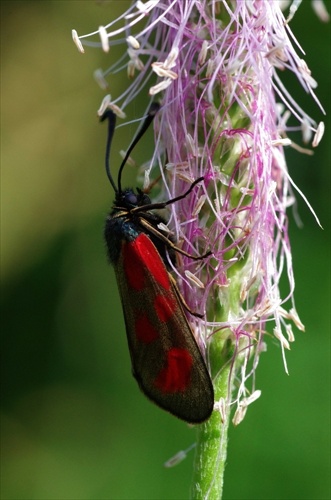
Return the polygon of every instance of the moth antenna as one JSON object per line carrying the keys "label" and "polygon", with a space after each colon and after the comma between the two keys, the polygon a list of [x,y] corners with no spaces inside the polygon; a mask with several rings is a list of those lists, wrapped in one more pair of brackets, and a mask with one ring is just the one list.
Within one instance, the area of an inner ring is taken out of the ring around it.
{"label": "moth antenna", "polygon": [[[145,119],[129,147],[121,164],[119,169],[118,176],[118,191],[121,192],[121,177],[123,169],[132,151],[136,145],[145,133],[154,119],[155,116],[161,107],[159,103],[153,102],[150,107],[147,115]],[[114,185],[113,183],[112,181],[112,185]]]}
{"label": "moth antenna", "polygon": [[115,183],[111,175],[110,170],[110,151],[112,140],[114,133],[116,122],[116,116],[109,108],[102,116],[100,119],[100,123],[108,119],[108,132],[106,148],[105,159],[105,167],[108,178],[116,194],[120,190],[116,187]]}

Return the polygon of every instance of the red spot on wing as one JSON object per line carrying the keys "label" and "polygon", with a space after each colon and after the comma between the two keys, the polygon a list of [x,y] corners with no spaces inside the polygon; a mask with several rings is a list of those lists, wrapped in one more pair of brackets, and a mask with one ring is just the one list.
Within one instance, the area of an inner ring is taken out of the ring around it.
{"label": "red spot on wing", "polygon": [[191,376],[191,370],[193,362],[191,355],[187,350],[179,348],[172,348],[167,353],[167,357],[165,366],[161,371],[154,384],[164,393],[184,392],[190,384]]}
{"label": "red spot on wing", "polygon": [[162,322],[167,322],[173,315],[176,309],[176,302],[171,296],[167,296],[157,295],[154,302],[154,307],[159,320]]}
{"label": "red spot on wing", "polygon": [[133,241],[124,243],[123,246],[123,264],[127,280],[130,286],[136,290],[144,289],[146,272],[150,273],[153,279],[166,290],[169,290],[171,286],[167,270],[158,252],[148,236],[141,232]]}
{"label": "red spot on wing", "polygon": [[136,336],[138,340],[144,343],[149,343],[158,340],[159,336],[157,331],[152,324],[146,314],[142,314],[136,319],[135,324],[135,330]]}

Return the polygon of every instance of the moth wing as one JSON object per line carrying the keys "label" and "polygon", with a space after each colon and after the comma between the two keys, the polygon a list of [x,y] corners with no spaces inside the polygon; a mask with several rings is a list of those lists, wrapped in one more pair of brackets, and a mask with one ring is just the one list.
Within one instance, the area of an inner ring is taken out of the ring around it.
{"label": "moth wing", "polygon": [[133,373],[143,393],[159,406],[185,421],[192,423],[199,423],[207,419],[213,410],[214,396],[212,383],[205,363],[185,314],[180,298],[163,261],[149,237],[145,233],[141,233],[132,241],[123,240],[119,259],[115,267],[115,271],[122,303]]}

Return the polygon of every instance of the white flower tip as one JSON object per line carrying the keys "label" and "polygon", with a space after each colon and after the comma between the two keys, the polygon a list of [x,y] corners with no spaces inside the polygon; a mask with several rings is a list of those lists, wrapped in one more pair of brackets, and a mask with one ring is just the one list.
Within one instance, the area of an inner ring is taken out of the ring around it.
{"label": "white flower tip", "polygon": [[157,226],[158,229],[163,232],[169,234],[173,234],[172,232],[167,225],[161,222]]}
{"label": "white flower tip", "polygon": [[170,86],[173,80],[169,78],[162,81],[154,86],[150,87],[149,91],[149,95],[155,95],[160,92],[164,90]]}
{"label": "white flower tip", "polygon": [[177,453],[164,464],[165,467],[172,467],[176,465],[186,458],[189,452],[196,447],[196,443],[194,443],[185,450],[181,450]]}
{"label": "white flower tip", "polygon": [[186,458],[187,454],[185,451],[181,450],[166,462],[164,463],[164,467],[169,468],[173,467],[180,463],[181,462]]}
{"label": "white flower tip", "polygon": [[313,89],[317,87],[318,85],[317,81],[311,76],[311,71],[307,65],[307,63],[302,59],[300,59],[300,61],[298,65],[298,70],[301,74],[307,84],[308,85]]}
{"label": "white flower tip", "polygon": [[131,63],[138,71],[142,71],[144,69],[144,65],[140,58],[139,58],[137,53],[136,50],[135,50],[130,47],[127,50],[128,54],[130,58],[129,65],[131,61]]}
{"label": "white flower tip", "polygon": [[206,72],[206,78],[210,78],[213,74],[215,69],[215,63],[214,59],[210,58],[208,61]]}
{"label": "white flower tip", "polygon": [[81,42],[78,36],[78,35],[77,31],[73,29],[72,32],[72,38],[74,42],[80,53],[85,53],[85,51]]}
{"label": "white flower tip", "polygon": [[145,3],[144,3],[140,0],[138,0],[136,3],[136,8],[142,13],[147,14],[150,10],[154,8],[154,6],[160,1],[158,0],[149,0]]}
{"label": "white flower tip", "polygon": [[220,400],[214,403],[214,411],[218,411],[220,414],[221,418],[221,422],[224,423],[226,421],[227,417],[227,404],[225,398],[221,397]]}
{"label": "white flower tip", "polygon": [[294,333],[293,335],[292,325],[286,324],[288,325],[285,325],[287,335],[289,343],[290,342],[294,342],[295,340]]}
{"label": "white flower tip", "polygon": [[290,346],[288,341],[284,336],[282,332],[281,332],[279,328],[275,327],[273,331],[275,338],[277,338],[279,340],[282,347],[288,350],[290,350]]}
{"label": "white flower tip", "polygon": [[201,195],[203,196],[200,196],[194,208],[193,209],[192,214],[193,216],[197,216],[200,212],[206,200],[206,195]]}
{"label": "white flower tip", "polygon": [[165,78],[169,78],[173,80],[177,79],[179,75],[175,72],[165,67],[164,63],[157,62],[153,62],[151,65],[154,72],[160,77]]}
{"label": "white flower tip", "polygon": [[304,143],[306,144],[310,142],[312,135],[312,128],[307,118],[305,116],[301,124],[302,138]]}
{"label": "white flower tip", "polygon": [[318,125],[315,135],[313,139],[312,144],[313,147],[317,147],[319,144],[324,134],[325,129],[325,125],[324,122],[320,122]]}
{"label": "white flower tip", "polygon": [[126,114],[115,104],[111,102],[111,95],[109,94],[104,97],[104,98],[97,112],[98,116],[102,116],[105,112],[107,109],[111,109],[115,115],[119,117],[120,118],[125,118]]}
{"label": "white flower tip", "polygon": [[247,406],[243,406],[239,405],[235,412],[234,416],[232,420],[233,425],[237,426],[238,425],[242,422],[246,414],[247,410]]}
{"label": "white flower tip", "polygon": [[186,174],[183,172],[179,170],[180,171],[176,171],[175,174],[177,178],[189,184],[193,184],[191,183],[195,181],[194,180],[191,175]]}
{"label": "white flower tip", "polygon": [[242,285],[241,285],[239,297],[240,297],[240,301],[243,302],[246,300],[247,296],[247,280],[248,279],[244,278]]}
{"label": "white flower tip", "polygon": [[102,69],[98,68],[100,69],[96,69],[93,74],[94,78],[101,89],[104,90],[108,89],[109,86],[108,83],[104,77],[104,73],[103,73]]}
{"label": "white flower tip", "polygon": [[169,54],[163,64],[165,68],[169,69],[175,66],[176,65],[176,61],[179,53],[179,48],[174,46],[171,50]]}
{"label": "white flower tip", "polygon": [[290,7],[289,12],[288,18],[286,20],[286,24],[288,24],[293,18],[300,5],[302,1],[303,0],[293,0]]}
{"label": "white flower tip", "polygon": [[119,107],[115,104],[110,102],[109,104],[109,108],[113,111],[115,115],[122,119],[126,118],[126,113]]}
{"label": "white flower tip", "polygon": [[189,270],[185,270],[184,273],[187,278],[195,285],[199,288],[202,289],[204,289],[204,285],[202,281],[200,281],[200,279],[191,272]]}
{"label": "white flower tip", "polygon": [[287,138],[280,138],[272,141],[272,145],[275,146],[290,146],[292,143],[291,139]]}
{"label": "white flower tip", "polygon": [[166,163],[165,168],[170,171],[174,170],[178,171],[179,170],[183,171],[187,171],[190,165],[188,161],[184,161],[182,162],[176,163],[170,162]]}
{"label": "white flower tip", "polygon": [[243,398],[240,402],[237,408],[232,421],[234,425],[239,425],[243,420],[246,414],[248,406],[257,400],[261,395],[261,390],[255,390],[251,395],[246,398]]}
{"label": "white flower tip", "polygon": [[293,307],[289,312],[289,316],[292,320],[296,326],[300,331],[305,331],[305,327],[303,323],[301,321],[296,310]]}
{"label": "white flower tip", "polygon": [[102,101],[100,106],[97,112],[98,116],[102,116],[108,108],[111,101],[111,95],[109,94],[107,95],[106,95]]}
{"label": "white flower tip", "polygon": [[143,190],[148,193],[152,188],[154,186],[154,182],[156,182],[157,181],[153,181],[153,183],[151,183],[150,176],[150,170],[148,169],[147,168],[144,172],[144,179]]}
{"label": "white flower tip", "polygon": [[260,350],[261,354],[263,352],[267,352],[267,347],[268,347],[266,343],[265,342],[261,342],[260,346]]}
{"label": "white flower tip", "polygon": [[247,398],[246,399],[246,404],[248,405],[254,402],[258,399],[260,398],[262,391],[260,390],[256,390]]}
{"label": "white flower tip", "polygon": [[312,7],[314,10],[316,14],[321,21],[326,23],[330,21],[330,16],[327,10],[323,0],[313,0],[312,3]]}
{"label": "white flower tip", "polygon": [[288,58],[284,50],[284,48],[283,43],[281,43],[274,47],[268,52],[267,53],[265,57],[269,59],[269,62],[275,66],[276,67],[282,70],[285,69],[283,62],[287,62]]}
{"label": "white flower tip", "polygon": [[135,65],[133,61],[131,59],[128,63],[127,68],[127,75],[129,79],[133,79],[135,72]]}
{"label": "white flower tip", "polygon": [[137,0],[136,5],[137,10],[141,11],[139,12],[144,12],[146,10],[146,6],[145,5],[141,0]]}
{"label": "white flower tip", "polygon": [[138,40],[134,37],[130,35],[126,39],[127,43],[134,49],[138,49],[140,48],[140,44]]}
{"label": "white flower tip", "polygon": [[107,32],[104,26],[99,26],[99,34],[101,41],[102,48],[105,53],[109,52],[109,41]]}
{"label": "white flower tip", "polygon": [[208,51],[209,45],[207,40],[204,40],[198,57],[198,65],[202,66],[205,62],[207,57],[207,53]]}
{"label": "white flower tip", "polygon": [[186,132],[185,138],[186,146],[188,153],[190,153],[193,157],[197,157],[198,156],[196,146],[193,138],[191,134],[187,133]]}

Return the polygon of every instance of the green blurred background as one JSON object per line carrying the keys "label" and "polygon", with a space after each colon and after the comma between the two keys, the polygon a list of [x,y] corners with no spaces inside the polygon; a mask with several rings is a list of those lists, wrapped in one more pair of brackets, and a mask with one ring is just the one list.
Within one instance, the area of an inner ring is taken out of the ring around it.
{"label": "green blurred background", "polygon": [[[71,29],[75,28],[82,35],[115,18],[129,3],[125,1],[98,2],[86,0],[60,1],[1,1],[1,36],[2,60],[1,88],[2,222],[2,410],[1,499],[187,499],[194,453],[174,469],[165,469],[162,464],[177,452],[194,442],[194,430],[152,405],[140,394],[132,377],[120,304],[112,269],[107,265],[102,235],[104,220],[113,196],[104,171],[105,128],[98,124],[95,113],[104,94],[93,81],[92,72],[97,67],[106,68],[119,57],[118,47],[111,48],[109,55],[87,48],[85,55],[79,54],[71,39]],[[296,332],[296,341],[287,357],[290,376],[285,375],[279,346],[270,339],[267,353],[263,354],[257,374],[257,388],[262,388],[262,396],[249,410],[243,424],[230,430],[224,499],[329,499],[330,403],[329,284],[330,252],[330,118],[328,114],[326,136],[313,158],[288,150],[288,165],[293,178],[310,200],[322,222],[324,232],[319,228],[302,200],[298,197],[299,211],[305,227],[298,229],[291,216],[291,233],[296,283],[296,303],[307,333]],[[322,24],[313,14],[309,2],[305,0],[290,26],[307,53],[307,62],[319,84],[317,93],[326,109],[330,111],[330,24]],[[305,110],[319,122],[323,117],[313,100],[289,77],[295,96]],[[118,149],[126,149],[135,126],[117,131],[113,160],[119,162]],[[117,97],[126,86],[121,75],[111,79],[110,92]],[[147,96],[130,109],[130,117],[139,116],[146,104]],[[134,154],[138,161],[147,160],[142,147]]]}

